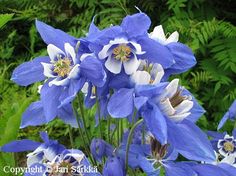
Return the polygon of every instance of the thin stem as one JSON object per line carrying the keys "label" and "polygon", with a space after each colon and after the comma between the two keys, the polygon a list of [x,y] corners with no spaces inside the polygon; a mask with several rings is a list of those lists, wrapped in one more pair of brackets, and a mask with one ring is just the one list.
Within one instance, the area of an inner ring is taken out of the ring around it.
{"label": "thin stem", "polygon": [[100,138],[102,139],[103,138],[102,129],[101,118],[100,105],[98,97],[97,88],[97,86],[95,90],[96,92],[96,102],[98,114],[99,122]]}
{"label": "thin stem", "polygon": [[138,120],[135,124],[134,124],[130,130],[128,137],[128,140],[126,145],[126,149],[125,164],[125,168],[127,172],[128,166],[128,158],[129,148],[132,141],[132,137],[135,129],[137,126],[143,122],[143,119]]}
{"label": "thin stem", "polygon": [[83,123],[84,127],[84,132],[85,130],[86,137],[88,141],[89,144],[91,140],[90,138],[90,134],[89,136],[88,132],[86,123],[84,109],[82,101],[83,103],[83,101],[81,97],[79,95],[79,106],[80,110]]}
{"label": "thin stem", "polygon": [[89,147],[86,143],[83,133],[80,123],[80,122],[76,106],[75,101],[73,101],[73,107],[72,105],[74,114],[75,115],[78,126],[79,135],[81,136],[82,140],[85,150],[88,155],[88,156],[91,160],[92,163],[96,165],[96,161],[94,161],[92,155],[90,154]]}
{"label": "thin stem", "polygon": [[108,141],[110,144],[111,141],[110,136],[111,138],[110,133],[110,126],[111,120],[109,115],[107,118],[107,127],[108,131],[107,132]]}
{"label": "thin stem", "polygon": [[116,122],[117,128],[117,146],[119,146],[120,139],[119,136],[120,126],[119,128],[120,124],[120,120],[118,118]]}
{"label": "thin stem", "polygon": [[73,149],[74,147],[73,134],[71,126],[69,124],[69,134],[71,146]]}

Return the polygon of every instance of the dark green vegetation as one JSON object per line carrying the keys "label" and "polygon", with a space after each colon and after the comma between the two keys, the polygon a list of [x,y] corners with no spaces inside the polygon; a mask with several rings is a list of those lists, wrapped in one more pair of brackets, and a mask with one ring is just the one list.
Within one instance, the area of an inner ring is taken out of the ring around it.
{"label": "dark green vegetation", "polygon": [[[235,25],[236,19],[236,2],[233,0],[227,0],[223,1],[217,0],[141,0],[64,0],[60,1],[56,0],[0,0],[0,13],[9,15],[0,15],[0,131],[0,145],[5,143],[18,137],[23,138],[37,139],[38,131],[43,130],[47,130],[50,136],[59,139],[63,143],[68,143],[68,127],[64,125],[61,121],[55,121],[46,126],[35,128],[30,127],[22,130],[18,130],[22,113],[29,104],[29,103],[38,98],[37,89],[37,85],[33,85],[25,88],[15,85],[10,79],[12,71],[16,66],[37,56],[46,55],[46,46],[41,39],[35,28],[34,20],[37,18],[57,28],[59,28],[77,37],[84,36],[94,15],[96,15],[95,23],[101,28],[114,24],[119,24],[123,17],[129,14],[138,12],[135,6],[149,15],[152,21],[152,28],[157,25],[162,24],[166,33],[169,34],[177,30],[180,34],[180,41],[192,48],[196,56],[198,63],[194,68],[187,72],[178,76],[181,78],[182,84],[192,92],[207,111],[204,117],[200,119],[198,123],[203,129],[216,130],[216,127],[221,117],[236,97],[236,29]],[[0,167],[7,158],[7,163],[14,162],[13,157],[4,157],[0,153]],[[229,122],[224,129],[230,131],[233,125]],[[94,123],[92,112],[87,112],[90,119]],[[95,136],[98,130],[90,129],[90,132]],[[77,146],[81,146],[79,140],[77,140]]]}

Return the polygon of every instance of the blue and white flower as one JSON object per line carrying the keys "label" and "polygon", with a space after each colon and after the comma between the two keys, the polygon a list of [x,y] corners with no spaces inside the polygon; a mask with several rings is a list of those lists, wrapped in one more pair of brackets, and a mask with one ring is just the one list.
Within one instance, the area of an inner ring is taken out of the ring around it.
{"label": "blue and white flower", "polygon": [[140,62],[137,57],[137,55],[140,55],[145,53],[139,44],[133,41],[128,41],[127,39],[123,38],[114,38],[116,39],[110,41],[107,45],[106,44],[98,54],[99,59],[106,59],[105,65],[107,69],[111,72],[115,74],[119,74],[121,71],[123,65],[126,74],[130,75],[136,71],[138,69]]}
{"label": "blue and white flower", "polygon": [[226,157],[230,155],[232,155],[236,157],[236,139],[234,139],[234,136],[229,136],[227,133],[224,137],[224,139],[221,139],[219,140],[217,145],[219,153],[223,156]]}
{"label": "blue and white flower", "polygon": [[76,54],[74,49],[69,43],[65,43],[64,46],[65,52],[64,52],[53,44],[49,44],[47,47],[48,54],[50,58],[50,63],[46,63],[42,62],[41,64],[43,65],[44,69],[44,75],[49,78],[53,79],[49,82],[49,86],[55,85],[60,86],[64,86],[68,84],[70,79],[75,79],[79,77],[79,68],[80,66],[79,61],[76,57]]}

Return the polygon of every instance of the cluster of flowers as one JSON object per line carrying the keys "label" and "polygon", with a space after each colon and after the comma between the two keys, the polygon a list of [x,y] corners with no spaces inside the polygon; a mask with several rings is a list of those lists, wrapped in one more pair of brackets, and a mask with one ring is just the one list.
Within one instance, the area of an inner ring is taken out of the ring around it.
{"label": "cluster of flowers", "polygon": [[[190,92],[180,85],[178,78],[168,82],[169,76],[187,71],[197,63],[190,48],[178,41],[179,36],[178,32],[174,32],[167,39],[161,26],[155,27],[152,33],[148,33],[151,22],[147,15],[141,12],[133,15],[126,16],[119,26],[112,26],[102,30],[98,29],[92,21],[87,36],[82,38],[76,38],[69,35],[60,30],[47,25],[40,21],[36,21],[36,27],[42,38],[47,45],[48,56],[38,57],[17,67],[13,72],[12,80],[19,85],[26,86],[36,82],[43,81],[43,85],[39,87],[40,100],[32,103],[26,110],[22,117],[21,128],[45,124],[57,117],[73,127],[77,128],[84,125],[84,121],[77,118],[74,105],[79,92],[83,92],[84,98],[84,105],[88,108],[92,108],[97,102],[96,125],[100,125],[100,119],[107,120],[111,118],[118,120],[125,117],[132,128],[124,131],[118,146],[114,146],[102,139],[95,138],[91,141],[90,148],[93,159],[102,164],[105,162],[102,171],[104,176],[122,176],[127,174],[127,167],[133,169],[140,169],[148,175],[158,176],[161,168],[165,170],[166,176],[232,176],[236,174],[235,162],[236,152],[236,130],[232,136],[210,132],[208,134],[214,138],[210,142],[208,137],[195,123],[205,111]],[[49,140],[45,133],[41,133],[44,144],[28,140],[13,141],[0,149],[6,152],[18,152],[30,150],[35,150],[27,156],[27,166],[41,165],[45,168],[52,166],[66,166],[70,167],[81,165],[90,166],[89,161],[81,151],[73,149],[69,150],[55,141]],[[228,118],[233,119],[236,114],[235,102],[220,123],[219,129]],[[41,175],[53,175],[53,172],[48,173],[46,168]],[[96,173],[83,173],[83,175],[102,175],[97,171]],[[180,155],[187,159],[179,159]]]}

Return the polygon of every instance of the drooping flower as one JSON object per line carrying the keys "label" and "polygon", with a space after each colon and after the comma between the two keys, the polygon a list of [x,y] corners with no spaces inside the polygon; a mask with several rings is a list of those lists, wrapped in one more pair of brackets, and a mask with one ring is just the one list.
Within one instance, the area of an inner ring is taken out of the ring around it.
{"label": "drooping flower", "polygon": [[228,119],[233,120],[235,120],[236,116],[236,100],[234,100],[234,101],[231,105],[228,111],[225,113],[218,126],[218,129],[220,129],[225,123]]}
{"label": "drooping flower", "polygon": [[109,157],[106,161],[106,162],[103,169],[103,175],[106,176],[125,176],[124,162],[120,157]]}
{"label": "drooping flower", "polygon": [[90,150],[93,156],[97,161],[101,162],[103,157],[107,157],[112,156],[112,155],[114,148],[109,144],[103,140],[101,139],[94,139],[91,141]]}

